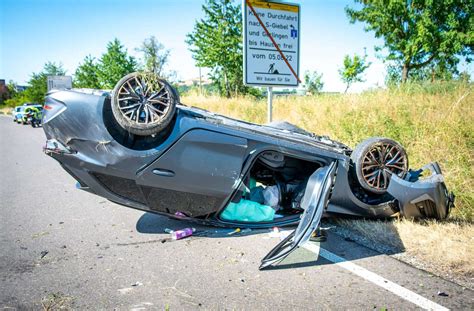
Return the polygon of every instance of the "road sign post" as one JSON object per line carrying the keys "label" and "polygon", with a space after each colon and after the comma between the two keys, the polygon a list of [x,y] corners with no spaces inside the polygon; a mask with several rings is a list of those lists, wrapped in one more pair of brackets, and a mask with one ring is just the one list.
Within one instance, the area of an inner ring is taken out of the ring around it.
{"label": "road sign post", "polygon": [[267,87],[267,118],[268,122],[272,122],[272,107],[273,93],[273,89],[270,85],[270,87]]}
{"label": "road sign post", "polygon": [[273,92],[272,87],[297,87],[300,81],[299,74],[300,17],[300,5],[278,1],[252,0],[243,0],[244,57],[244,85],[267,87],[268,99],[268,121],[271,122],[272,110],[272,98]]}

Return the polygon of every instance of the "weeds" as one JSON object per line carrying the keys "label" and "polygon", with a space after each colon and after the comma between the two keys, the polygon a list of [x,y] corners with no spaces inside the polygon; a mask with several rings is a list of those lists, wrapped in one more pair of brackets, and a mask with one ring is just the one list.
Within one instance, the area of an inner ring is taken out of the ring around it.
{"label": "weeds", "polygon": [[65,310],[70,310],[72,309],[71,305],[73,302],[74,298],[70,296],[65,295],[62,293],[59,292],[55,293],[51,293],[49,294],[41,300],[41,304],[43,308],[44,311]]}

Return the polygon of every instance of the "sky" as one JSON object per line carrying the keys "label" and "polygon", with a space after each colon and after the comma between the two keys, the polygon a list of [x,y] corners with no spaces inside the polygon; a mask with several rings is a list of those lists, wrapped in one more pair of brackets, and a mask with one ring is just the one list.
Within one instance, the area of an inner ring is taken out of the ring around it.
{"label": "sky", "polygon": [[[205,0],[0,0],[0,79],[12,80],[20,84],[26,84],[33,72],[40,72],[47,61],[60,62],[70,75],[74,73],[80,62],[89,54],[98,58],[105,52],[107,43],[115,38],[119,39],[132,56],[141,56],[135,50],[147,37],[154,36],[167,48],[171,50],[168,69],[177,71],[179,79],[185,80],[199,77],[199,71],[185,42],[186,34],[192,32],[195,22],[204,16],[202,8]],[[365,75],[365,82],[355,84],[349,91],[356,92],[384,85],[386,71],[383,62],[375,56],[374,47],[383,43],[380,39],[376,39],[373,33],[365,32],[361,23],[350,24],[344,10],[345,5],[354,6],[353,2],[348,0],[292,0],[301,5],[301,26],[300,77],[307,70],[323,73],[324,91],[333,92],[343,92],[345,87],[339,76],[338,70],[342,67],[344,55],[363,54],[365,47],[371,64]],[[473,67],[463,64],[459,69],[474,72]]]}

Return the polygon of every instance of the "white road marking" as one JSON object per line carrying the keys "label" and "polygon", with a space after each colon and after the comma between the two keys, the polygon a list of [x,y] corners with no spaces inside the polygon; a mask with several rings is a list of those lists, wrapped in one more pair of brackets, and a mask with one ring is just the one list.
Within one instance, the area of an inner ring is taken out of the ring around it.
{"label": "white road marking", "polygon": [[323,248],[320,248],[317,244],[310,242],[306,242],[302,247],[326,259],[374,284],[379,286],[412,303],[426,310],[449,310],[449,309],[438,304],[415,293],[370,271],[331,252]]}

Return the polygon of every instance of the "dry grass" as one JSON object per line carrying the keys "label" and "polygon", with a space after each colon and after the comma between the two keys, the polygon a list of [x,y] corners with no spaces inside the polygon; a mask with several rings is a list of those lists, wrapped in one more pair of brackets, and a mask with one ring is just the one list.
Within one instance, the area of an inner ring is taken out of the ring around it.
{"label": "dry grass", "polygon": [[404,244],[407,254],[422,259],[427,262],[433,263],[439,266],[442,270],[464,275],[470,278],[474,278],[474,267],[472,260],[474,257],[474,226],[468,224],[455,222],[447,223],[432,221],[421,224],[405,220],[395,222],[394,225],[400,237]]}
{"label": "dry grass", "polygon": [[[474,216],[474,94],[472,85],[464,84],[440,85],[436,90],[419,88],[413,89],[377,90],[360,94],[336,95],[323,95],[311,97],[279,97],[274,100],[274,119],[288,121],[320,135],[327,135],[352,147],[369,136],[383,136],[392,138],[402,143],[408,151],[410,167],[417,168],[431,161],[438,161],[442,167],[449,189],[455,193],[457,206],[452,215],[455,219],[471,221]],[[266,123],[266,100],[257,101],[246,97],[230,99],[192,95],[182,96],[183,103],[202,108],[221,114],[256,123]]]}
{"label": "dry grass", "polygon": [[389,246],[396,252],[406,252],[400,259],[420,264],[423,268],[436,274],[456,278],[462,277],[463,281],[472,287],[474,276],[474,265],[472,261],[474,257],[474,226],[470,223],[453,221],[445,222],[431,221],[415,222],[407,220],[385,221],[350,220],[337,220],[338,224],[365,237],[370,242]]}
{"label": "dry grass", "polygon": [[42,298],[41,303],[42,306],[44,311],[65,310],[72,310],[72,304],[74,300],[74,298],[70,296],[64,295],[63,293],[57,292],[59,293],[51,293],[46,296],[47,297]]}
{"label": "dry grass", "polygon": [[12,108],[10,107],[8,107],[0,106],[0,114],[10,115],[11,113]]}

